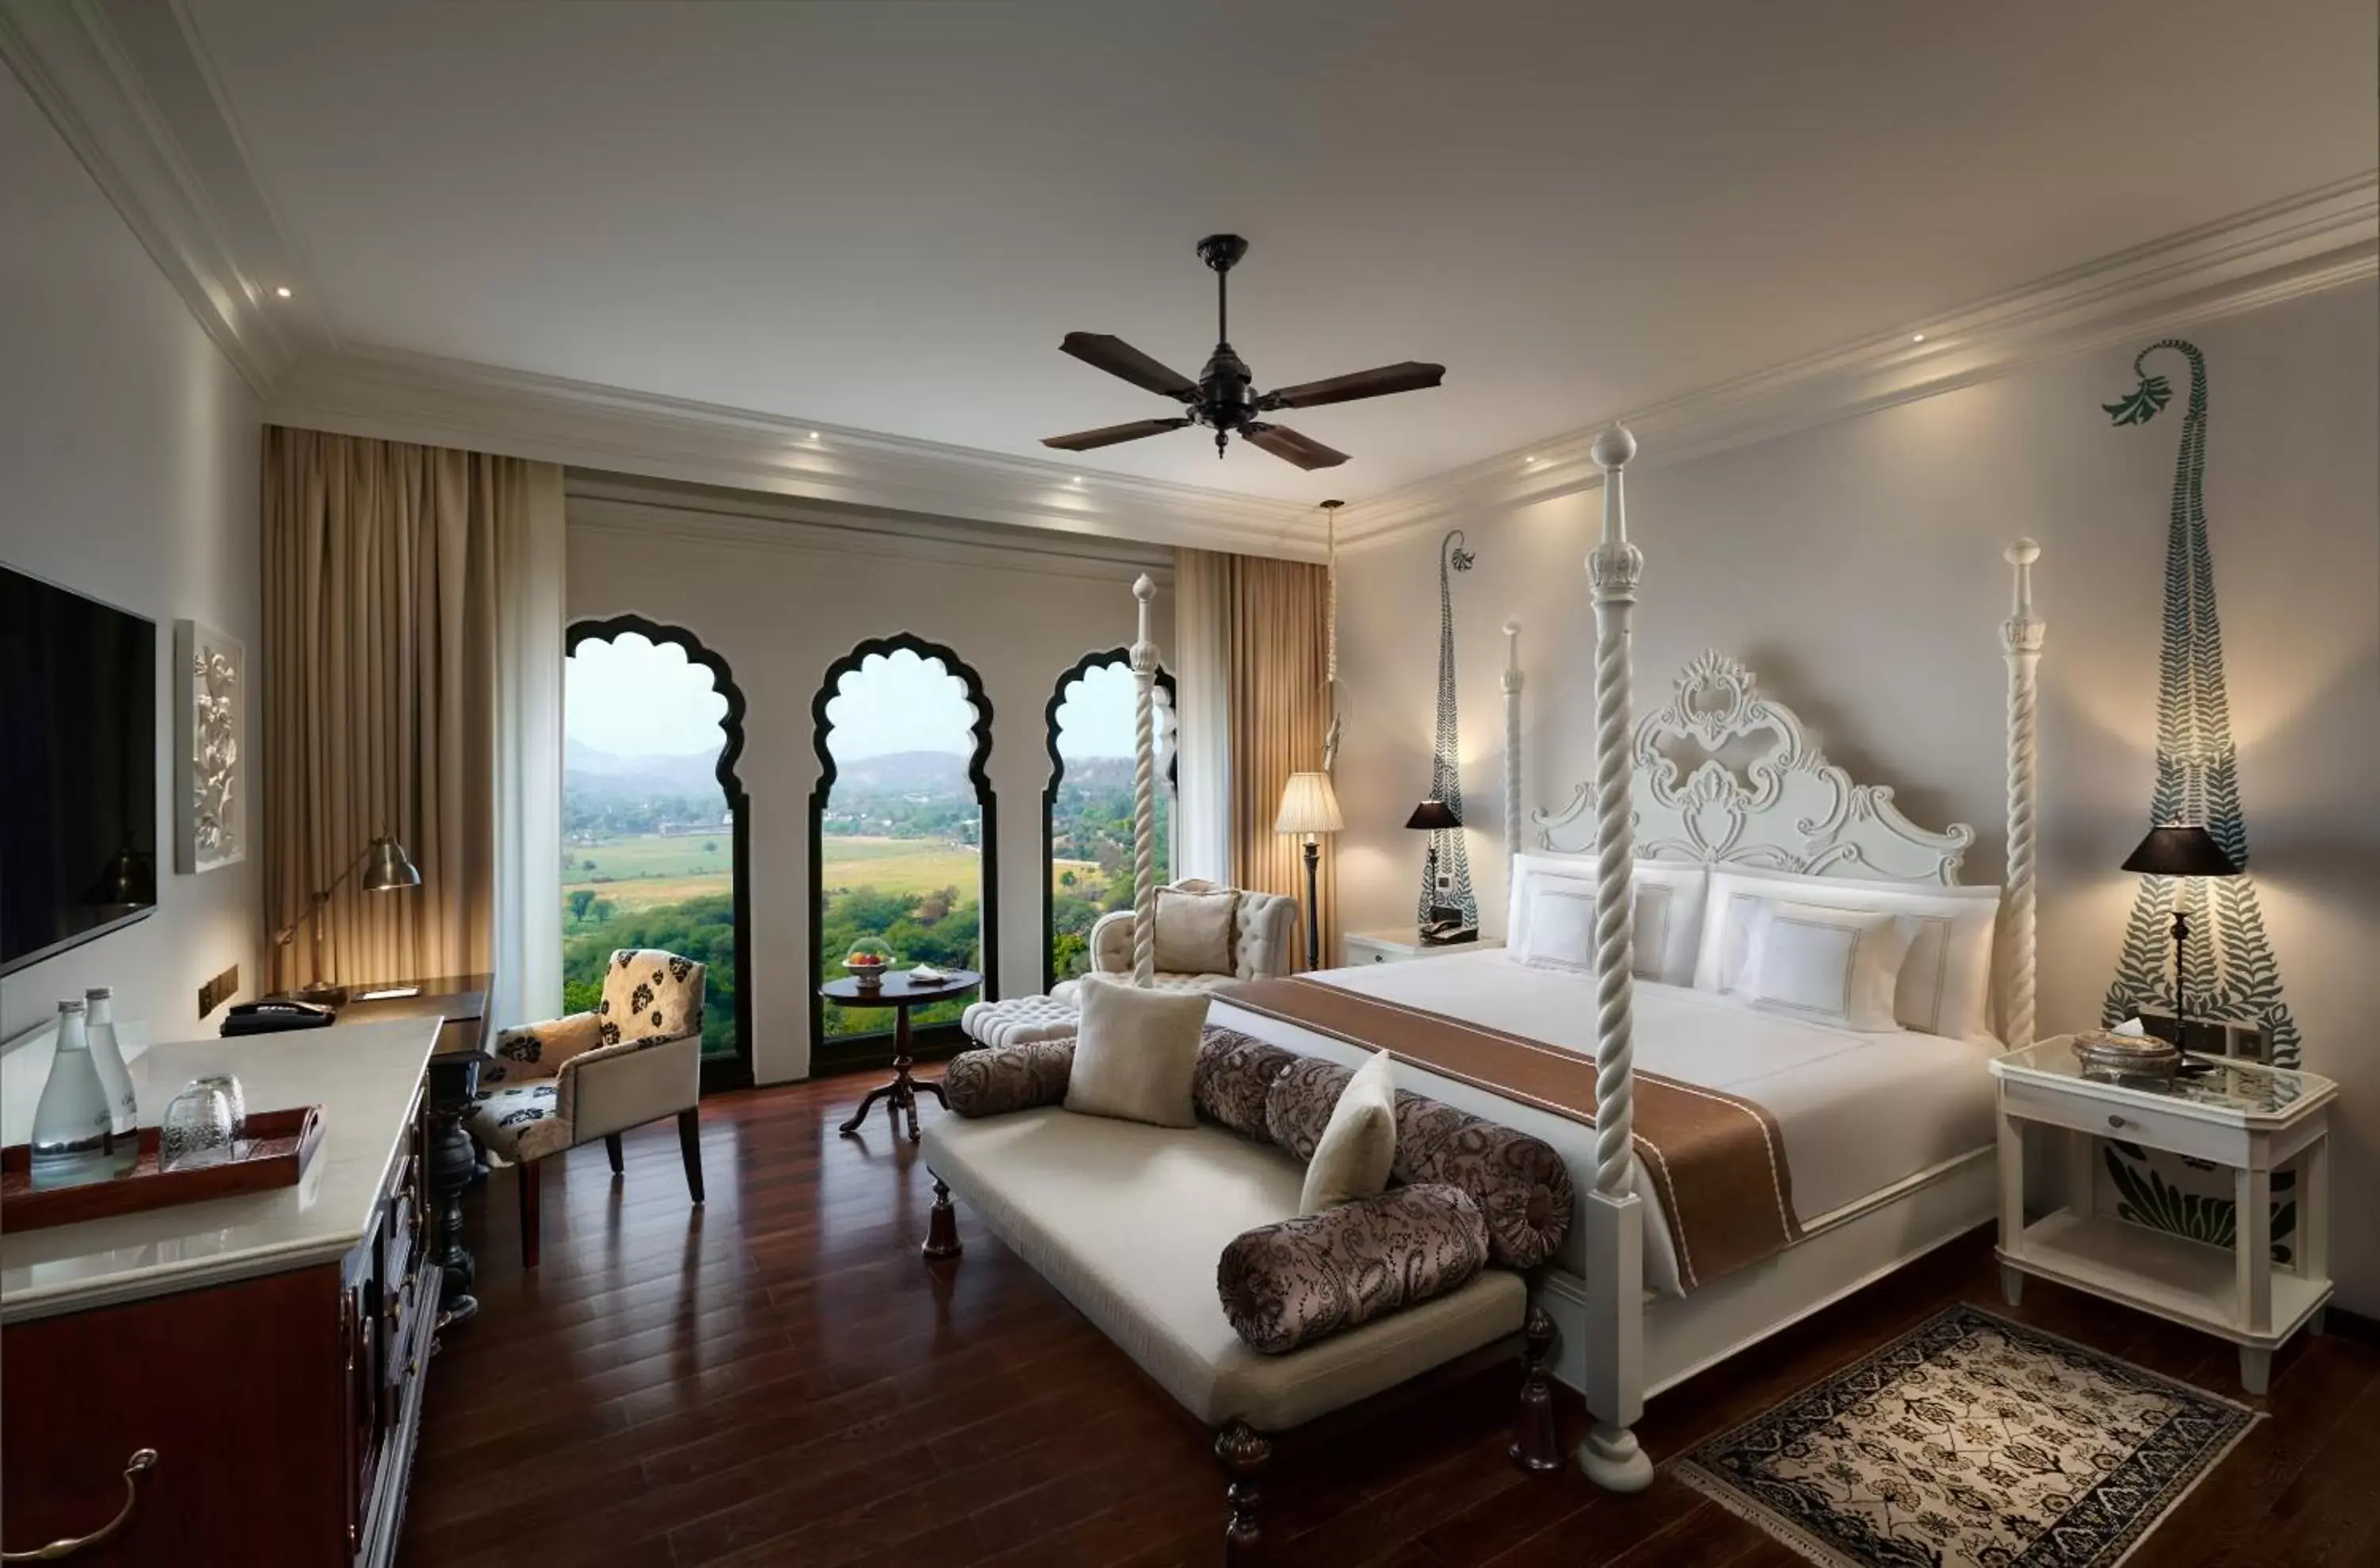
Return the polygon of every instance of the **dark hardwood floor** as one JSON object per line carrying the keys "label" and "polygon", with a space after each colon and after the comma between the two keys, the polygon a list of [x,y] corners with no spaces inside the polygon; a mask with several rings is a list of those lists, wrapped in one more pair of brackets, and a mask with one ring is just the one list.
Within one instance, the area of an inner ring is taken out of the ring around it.
{"label": "dark hardwood floor", "polygon": [[[401,1560],[409,1568],[602,1565],[1209,1563],[1220,1561],[1223,1485],[1203,1431],[963,1209],[964,1258],[929,1268],[922,1260],[929,1180],[912,1148],[872,1120],[862,1138],[840,1138],[834,1127],[880,1071],[707,1100],[702,1138],[710,1203],[689,1208],[673,1122],[625,1134],[625,1177],[612,1178],[600,1143],[575,1150],[545,1176],[543,1266],[520,1270],[509,1171],[468,1200],[482,1313],[449,1335],[432,1379]],[[1572,1470],[1529,1478],[1504,1459],[1517,1370],[1502,1363],[1281,1459],[1267,1492],[1278,1563],[1786,1565],[1799,1558],[1665,1474],[1635,1498],[1603,1494]],[[2380,1350],[2334,1336],[2294,1343],[2277,1359],[2265,1420],[2129,1561],[2128,1568],[2380,1562]],[[1987,1240],[1965,1240],[1652,1403],[1639,1435],[1664,1461],[1962,1297],[1999,1308]],[[2237,1398],[2233,1352],[2214,1340],[2034,1281],[2015,1317]],[[1563,1437],[1575,1443],[1585,1413],[1565,1394]]]}

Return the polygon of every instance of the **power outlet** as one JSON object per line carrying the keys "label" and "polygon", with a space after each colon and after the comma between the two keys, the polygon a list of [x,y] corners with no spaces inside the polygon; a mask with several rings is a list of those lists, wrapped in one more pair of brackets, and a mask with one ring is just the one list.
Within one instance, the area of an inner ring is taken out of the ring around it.
{"label": "power outlet", "polygon": [[240,989],[240,969],[237,963],[201,985],[199,991],[199,1015],[202,1020],[219,1005]]}

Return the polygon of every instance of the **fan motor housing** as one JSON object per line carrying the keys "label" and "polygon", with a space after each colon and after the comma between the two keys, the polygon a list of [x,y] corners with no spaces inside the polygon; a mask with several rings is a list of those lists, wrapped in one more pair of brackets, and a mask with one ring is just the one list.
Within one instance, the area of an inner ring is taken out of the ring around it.
{"label": "fan motor housing", "polygon": [[1199,377],[1200,405],[1196,414],[1201,421],[1220,430],[1235,430],[1255,417],[1256,406],[1252,372],[1228,343],[1221,343],[1205,365]]}

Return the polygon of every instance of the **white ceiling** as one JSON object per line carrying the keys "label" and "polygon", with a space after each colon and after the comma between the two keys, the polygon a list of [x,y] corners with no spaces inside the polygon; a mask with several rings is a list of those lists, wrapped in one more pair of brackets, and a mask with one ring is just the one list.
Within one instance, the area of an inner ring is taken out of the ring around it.
{"label": "white ceiling", "polygon": [[309,306],[338,338],[1006,453],[1046,456],[1039,436],[1169,411],[1166,403],[1057,353],[1064,331],[1110,331],[1194,375],[1213,340],[1211,279],[1190,249],[1202,233],[1233,228],[1254,241],[1234,286],[1233,341],[1267,386],[1416,357],[1450,366],[1442,390],[1298,414],[1292,423],[1355,460],[1310,477],[1250,448],[1219,463],[1201,432],[1084,456],[1085,467],[1291,500],[1366,495],[1562,431],[1941,313],[2072,265],[2369,169],[2375,160],[2374,15],[2367,0],[2105,0],[1998,6],[1843,0],[1683,5],[1078,4],[533,5],[363,7],[306,0],[183,0]]}

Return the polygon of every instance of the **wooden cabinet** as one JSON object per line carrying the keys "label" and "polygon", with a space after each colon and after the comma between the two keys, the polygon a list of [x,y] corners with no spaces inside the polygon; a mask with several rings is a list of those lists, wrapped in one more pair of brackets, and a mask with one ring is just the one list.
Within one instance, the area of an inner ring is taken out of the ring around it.
{"label": "wooden cabinet", "polygon": [[120,1530],[66,1560],[80,1568],[236,1563],[247,1568],[373,1568],[394,1561],[443,1275],[424,1263],[418,1107],[363,1239],[340,1261],[12,1324],[0,1331],[0,1541],[12,1553],[97,1531],[126,1508],[128,1460],[140,1449],[156,1453]]}

